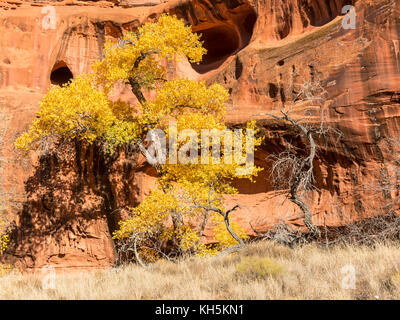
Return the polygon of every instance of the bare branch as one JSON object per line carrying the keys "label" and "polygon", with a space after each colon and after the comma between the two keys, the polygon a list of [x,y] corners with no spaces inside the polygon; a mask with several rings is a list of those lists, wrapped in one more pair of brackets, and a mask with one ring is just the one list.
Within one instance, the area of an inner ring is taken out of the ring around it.
{"label": "bare branch", "polygon": [[[328,133],[331,129],[325,127],[323,113],[318,126],[312,126],[309,117],[305,123],[301,123],[300,120],[295,120],[290,114],[293,107],[298,101],[308,101],[320,105],[320,110],[322,110],[322,104],[327,93],[325,89],[321,86],[320,82],[315,80],[315,76],[309,81],[305,81],[301,84],[292,83],[292,93],[296,90],[296,94],[286,110],[281,111],[282,116],[266,114],[277,120],[287,122],[299,132],[307,148],[306,156],[300,156],[298,152],[294,152],[293,147],[289,144],[283,152],[277,155],[273,155],[268,158],[273,160],[271,171],[271,175],[275,183],[281,185],[289,190],[288,199],[298,206],[304,215],[304,223],[308,229],[312,234],[320,234],[319,229],[312,223],[312,214],[305,202],[302,199],[304,191],[312,189],[314,180],[313,173],[314,167],[313,163],[316,156],[318,146],[315,140],[315,136],[326,137]],[[294,89],[297,85],[298,89]]]}
{"label": "bare branch", "polygon": [[[143,105],[146,101],[146,100],[142,92],[140,83],[139,82],[135,77],[130,77],[128,80],[131,87],[131,89],[133,93],[141,104]],[[141,61],[142,61],[148,56],[152,54],[156,54],[159,53],[159,50],[150,50],[146,52],[141,52],[141,55],[136,59],[132,68],[132,70],[136,69],[138,68]]]}
{"label": "bare branch", "polygon": [[234,239],[238,242],[240,246],[244,246],[244,240],[240,238],[232,228],[230,224],[229,215],[230,213],[241,207],[238,205],[236,205],[230,209],[226,211],[223,210],[217,207],[215,207],[212,203],[217,199],[212,199],[212,196],[214,192],[213,188],[211,188],[210,187],[208,204],[207,205],[195,203],[193,208],[201,208],[207,211],[212,211],[220,214],[224,219],[225,225],[228,231]]}

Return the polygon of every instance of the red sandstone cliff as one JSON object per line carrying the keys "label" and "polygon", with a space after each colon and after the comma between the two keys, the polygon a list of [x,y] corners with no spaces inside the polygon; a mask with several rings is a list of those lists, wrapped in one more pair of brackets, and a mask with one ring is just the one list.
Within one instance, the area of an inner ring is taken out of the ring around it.
{"label": "red sandstone cliff", "polygon": [[[265,159],[269,154],[280,150],[290,136],[286,128],[266,116],[266,112],[277,112],[288,99],[286,92],[294,72],[307,79],[316,72],[328,91],[328,98],[325,105],[328,109],[327,121],[332,127],[342,130],[343,138],[334,147],[322,148],[315,163],[318,192],[314,192],[308,200],[314,214],[313,219],[316,224],[340,225],[379,213],[388,196],[363,190],[363,184],[382,181],[382,174],[390,175],[393,155],[385,146],[390,138],[398,137],[400,106],[396,93],[400,93],[400,0],[356,1],[334,0],[266,0],[176,1],[138,0],[86,2],[82,1],[44,2],[0,1],[0,107],[4,106],[10,116],[7,145],[3,152],[3,173],[0,179],[0,191],[8,204],[7,210],[16,218],[15,242],[9,251],[8,259],[21,267],[36,268],[49,264],[64,268],[106,267],[113,262],[113,245],[110,234],[123,214],[119,209],[137,204],[153,186],[152,170],[127,149],[117,159],[105,159],[96,147],[77,146],[68,152],[69,158],[61,158],[51,152],[26,159],[14,152],[11,141],[25,129],[38,109],[38,102],[51,83],[57,84],[88,70],[93,60],[99,57],[105,40],[115,39],[144,22],[155,18],[164,11],[176,14],[192,24],[194,31],[202,33],[208,53],[200,67],[185,63],[173,66],[170,72],[196,79],[220,82],[232,92],[228,107],[228,121],[237,126],[249,119],[256,119],[266,138],[261,150],[256,155],[257,164],[266,168],[254,184],[239,184],[240,194],[227,201],[241,203],[243,208],[233,217],[250,230],[249,223],[263,231],[280,219],[301,225],[301,212],[268,182],[269,167]],[[355,31],[342,29],[342,6],[352,3],[356,6],[357,24]],[[55,5],[56,24],[54,29],[43,29],[44,6]],[[121,88],[120,96],[135,101],[128,89]]]}

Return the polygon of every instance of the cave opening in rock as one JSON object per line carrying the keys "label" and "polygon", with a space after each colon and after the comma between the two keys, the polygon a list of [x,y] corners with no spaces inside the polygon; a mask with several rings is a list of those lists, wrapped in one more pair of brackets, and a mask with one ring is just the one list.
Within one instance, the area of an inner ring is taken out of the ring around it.
{"label": "cave opening in rock", "polygon": [[278,87],[276,87],[278,86],[272,83],[269,83],[269,95],[272,99],[276,98],[279,91]]}
{"label": "cave opening in rock", "polygon": [[203,73],[211,69],[217,68],[226,58],[232,54],[238,49],[240,44],[240,40],[238,35],[235,30],[227,26],[221,25],[197,32],[201,34],[201,39],[204,43],[203,42],[203,47],[207,49],[207,54],[203,56],[203,60],[199,65],[195,64],[192,65],[195,70],[200,73]]}
{"label": "cave opening in rock", "polygon": [[56,85],[63,86],[61,85],[68,83],[72,78],[73,80],[73,75],[69,68],[68,67],[65,62],[59,62],[54,65],[54,66],[51,72],[50,78],[51,84]]}
{"label": "cave opening in rock", "polygon": [[257,16],[253,9],[249,7],[245,9],[233,20],[229,23],[223,23],[215,25],[208,23],[201,24],[193,27],[193,31],[201,35],[201,40],[204,42],[203,47],[207,50],[207,54],[203,56],[203,59],[199,65],[193,63],[192,66],[198,73],[204,73],[217,68],[230,56],[233,55],[249,44],[252,35]]}

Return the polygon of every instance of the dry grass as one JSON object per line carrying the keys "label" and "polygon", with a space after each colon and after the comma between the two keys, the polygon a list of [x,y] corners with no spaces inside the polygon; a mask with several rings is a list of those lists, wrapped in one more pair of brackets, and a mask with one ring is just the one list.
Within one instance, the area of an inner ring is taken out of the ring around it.
{"label": "dry grass", "polygon": [[[147,270],[135,265],[90,273],[56,275],[55,289],[42,289],[42,279],[37,275],[11,273],[0,278],[0,299],[7,299],[400,299],[400,252],[399,244],[379,244],[375,248],[365,247],[339,247],[327,249],[310,245],[293,249],[265,241],[249,245],[239,253],[219,258],[194,258],[176,263],[161,261]],[[356,281],[354,289],[341,288],[344,275],[341,268],[346,265],[354,265]],[[255,266],[253,272],[241,272],[245,264],[245,270],[251,270],[252,262]],[[274,272],[264,271],[271,267]],[[266,263],[267,267],[259,267]],[[257,274],[257,270],[261,270],[261,274]]]}

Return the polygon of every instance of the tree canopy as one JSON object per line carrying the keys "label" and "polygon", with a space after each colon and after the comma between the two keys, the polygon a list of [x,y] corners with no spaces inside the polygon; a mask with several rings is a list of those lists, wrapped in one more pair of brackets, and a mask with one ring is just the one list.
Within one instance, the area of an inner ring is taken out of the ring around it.
{"label": "tree canopy", "polygon": [[[211,253],[210,247],[201,244],[200,239],[209,216],[214,220],[219,241],[219,249],[232,245],[247,236],[237,224],[230,224],[228,214],[238,206],[227,211],[224,207],[222,194],[232,194],[238,192],[232,185],[233,179],[242,178],[251,180],[261,169],[254,166],[248,167],[247,159],[249,147],[257,148],[261,142],[260,138],[242,134],[241,129],[232,134],[225,123],[226,103],[229,97],[228,90],[216,82],[208,86],[205,82],[178,78],[166,79],[165,62],[175,59],[187,59],[192,63],[199,63],[206,52],[198,35],[192,32],[191,26],[186,26],[183,20],[164,14],[155,22],[148,22],[138,28],[137,32],[129,32],[116,43],[110,41],[105,44],[102,58],[93,64],[91,73],[79,76],[61,87],[52,86],[41,101],[38,116],[29,127],[15,142],[16,148],[27,151],[38,148],[44,139],[55,141],[76,139],[90,144],[96,141],[104,145],[104,150],[110,154],[117,152],[119,147],[126,145],[135,145],[156,168],[158,176],[158,187],[138,206],[131,210],[131,218],[120,222],[120,229],[114,233],[114,238],[134,240],[134,244],[154,257],[160,257],[162,244],[171,243],[181,252]],[[177,146],[169,145],[169,155],[164,162],[151,162],[146,147],[146,136],[156,128],[165,133],[166,141],[175,141]],[[110,97],[117,84],[129,85],[138,102],[134,104],[119,100],[113,101]],[[221,153],[215,154],[213,139],[204,139],[204,130],[210,130],[212,138],[215,132],[219,133]],[[231,161],[225,161],[224,157],[230,154],[234,143],[240,144],[240,148],[234,148]],[[186,157],[190,148],[204,151],[191,157]],[[255,121],[247,123],[247,131],[256,131]],[[160,245],[156,251],[154,242],[149,246],[149,241],[155,239]],[[200,219],[200,225],[192,225]],[[170,156],[175,152],[175,157]]]}

